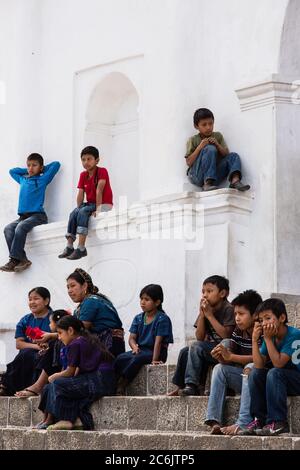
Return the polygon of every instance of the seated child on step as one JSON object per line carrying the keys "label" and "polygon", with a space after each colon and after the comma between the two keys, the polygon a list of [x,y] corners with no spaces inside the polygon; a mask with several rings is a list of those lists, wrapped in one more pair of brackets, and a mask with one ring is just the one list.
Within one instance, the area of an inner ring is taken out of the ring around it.
{"label": "seated child on step", "polygon": [[[287,401],[287,396],[300,395],[300,330],[287,325],[288,321],[286,307],[281,299],[271,298],[264,301],[258,308],[258,315],[259,321],[255,323],[253,331],[252,340],[254,367],[249,376],[249,387],[251,399],[250,411],[253,419],[247,426],[246,434],[254,434],[264,436],[275,436],[289,431]],[[264,339],[263,344],[259,348],[259,338],[263,334]],[[266,368],[268,361],[272,368]]]}
{"label": "seated child on step", "polygon": [[115,376],[113,368],[113,356],[103,345],[96,336],[85,330],[82,322],[72,315],[67,315],[60,319],[56,326],[59,338],[66,347],[66,367],[63,371],[53,374],[48,378],[49,384],[44,387],[39,407],[44,412],[45,418],[43,423],[45,427],[55,430],[70,430],[79,426],[86,430],[92,430],[94,425],[89,408],[94,401],[105,395],[113,395],[115,391]]}
{"label": "seated child on step", "polygon": [[202,288],[202,298],[200,302],[200,312],[197,323],[196,335],[197,341],[193,343],[189,349],[184,381],[185,385],[180,394],[185,395],[198,395],[198,387],[204,370],[207,366],[217,364],[217,360],[212,357],[211,352],[223,339],[230,338],[235,326],[235,321],[233,308],[227,299],[229,292],[229,282],[225,277],[217,275],[213,275],[204,280]]}
{"label": "seated child on step", "polygon": [[[205,423],[211,427],[211,434],[220,434],[224,433],[229,434],[236,434],[251,421],[250,410],[250,397],[247,380],[248,377],[243,373],[244,367],[253,362],[252,351],[252,334],[254,323],[257,318],[256,310],[258,306],[262,301],[261,297],[256,291],[248,290],[238,295],[232,302],[234,309],[236,323],[236,327],[232,334],[228,349],[221,344],[217,345],[211,352],[212,356],[219,362],[213,369],[208,406]],[[226,393],[229,388],[241,394],[240,411],[238,420],[236,424],[230,427],[221,429],[226,396]]]}
{"label": "seated child on step", "polygon": [[162,308],[163,298],[163,292],[160,285],[150,284],[143,288],[140,293],[140,305],[143,312],[135,316],[130,329],[129,345],[132,351],[120,354],[116,359],[114,365],[117,375],[119,378],[117,392],[120,395],[125,393],[125,388],[135,377],[144,364],[150,364],[154,365],[166,362],[169,343],[173,343],[172,324],[170,319]]}
{"label": "seated child on step", "polygon": [[52,311],[50,307],[50,292],[45,287],[37,287],[30,290],[28,296],[28,301],[30,313],[21,318],[16,327],[15,335],[16,343],[16,348],[20,351],[13,361],[7,365],[6,373],[2,377],[0,388],[0,395],[5,396],[13,396],[17,391],[25,389],[33,383],[37,378],[40,372],[36,367],[40,358],[39,353],[42,349],[40,345],[35,343],[33,340],[26,336],[26,331],[28,327],[34,328],[38,328],[44,332],[50,332],[50,316]]}
{"label": "seated child on step", "polygon": [[[65,310],[56,310],[50,313],[50,325],[51,333],[44,333],[41,339],[36,341],[41,347],[46,346],[44,350],[40,351],[41,357],[37,365],[37,368],[42,371],[37,380],[31,385],[25,389],[15,393],[15,396],[19,398],[26,398],[39,395],[42,391],[43,387],[48,383],[48,378],[49,376],[66,368],[64,350],[65,352],[65,347],[62,342],[58,339],[58,335],[56,331],[56,326],[58,321],[65,316],[70,314]],[[38,424],[37,428],[41,428]]]}

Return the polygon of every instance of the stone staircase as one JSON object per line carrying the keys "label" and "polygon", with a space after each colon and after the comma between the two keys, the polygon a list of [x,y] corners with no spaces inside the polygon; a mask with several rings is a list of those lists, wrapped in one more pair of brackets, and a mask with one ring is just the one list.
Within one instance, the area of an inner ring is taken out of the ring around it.
{"label": "stone staircase", "polygon": [[[248,449],[257,450],[278,449],[285,450],[300,449],[300,397],[289,398],[289,420],[292,432],[288,435],[270,438],[265,437],[221,436],[210,436],[207,428],[203,423],[207,406],[208,397],[168,397],[163,395],[170,387],[170,377],[173,372],[174,366],[163,365],[154,367],[145,366],[128,391],[129,395],[122,397],[105,397],[93,404],[92,409],[95,425],[95,431],[39,431],[31,428],[41,420],[41,414],[38,408],[39,398],[19,399],[12,397],[0,397],[0,450],[27,449],[69,450],[73,449],[122,450],[202,450]],[[225,419],[227,424],[233,423],[238,414],[239,404],[239,397],[227,397],[225,409]]]}
{"label": "stone staircase", "polygon": [[[290,433],[276,437],[211,436],[207,427],[203,424],[207,406],[208,397],[167,397],[166,393],[174,388],[171,382],[175,365],[163,365],[159,366],[145,366],[128,389],[125,397],[105,397],[94,403],[91,410],[94,418],[95,431],[39,431],[32,428],[41,420],[41,414],[38,408],[39,398],[19,399],[12,397],[0,397],[0,450],[87,450],[188,450],[300,450],[300,397],[290,397],[288,401],[289,413]],[[290,325],[300,327],[300,299],[289,296],[286,300]],[[234,424],[239,408],[239,397],[227,397],[225,408],[225,424]]]}

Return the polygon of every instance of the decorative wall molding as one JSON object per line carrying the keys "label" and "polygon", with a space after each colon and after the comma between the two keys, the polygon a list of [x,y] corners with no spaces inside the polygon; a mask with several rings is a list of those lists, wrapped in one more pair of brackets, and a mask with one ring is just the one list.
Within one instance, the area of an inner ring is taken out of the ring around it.
{"label": "decorative wall molding", "polygon": [[248,85],[235,90],[240,102],[241,111],[247,111],[253,109],[280,104],[289,104],[300,105],[300,79],[294,80],[290,78],[287,79],[281,78],[276,73],[267,78],[257,83]]}
{"label": "decorative wall molding", "polygon": [[[180,226],[182,219],[183,207],[186,215],[204,213],[204,226],[227,223],[233,217],[237,216],[242,226],[245,220],[242,216],[248,219],[252,211],[251,205],[252,205],[253,194],[247,194],[239,193],[233,189],[224,188],[209,193],[201,192],[192,192],[190,191],[168,195],[139,202],[128,207],[124,204],[112,211],[100,214],[95,219],[91,217],[90,224],[90,234],[97,232],[97,238],[101,238],[101,234],[103,235],[104,243],[111,243],[115,240],[109,240],[104,236],[107,231],[112,233],[117,232],[122,235],[121,239],[124,240],[123,234],[130,233],[130,227],[134,226],[138,228],[139,233],[143,232],[143,226],[150,230],[157,230],[157,224],[163,224],[164,217],[172,217],[172,227]],[[32,247],[46,243],[57,242],[58,239],[63,239],[65,235],[67,226],[67,221],[62,221],[39,226],[34,229],[28,236],[28,242]]]}
{"label": "decorative wall molding", "polygon": [[105,135],[110,137],[114,137],[118,135],[123,134],[134,132],[138,130],[138,122],[140,122],[136,119],[129,121],[120,123],[112,125],[99,122],[92,122],[87,124],[86,129],[86,133],[91,133],[95,135]]}

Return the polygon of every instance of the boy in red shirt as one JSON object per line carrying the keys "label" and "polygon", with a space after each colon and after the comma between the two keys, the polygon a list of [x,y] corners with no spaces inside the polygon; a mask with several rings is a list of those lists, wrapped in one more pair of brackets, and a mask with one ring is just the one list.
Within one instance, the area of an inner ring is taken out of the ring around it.
{"label": "boy in red shirt", "polygon": [[[113,205],[113,197],[107,170],[96,165],[99,163],[99,153],[98,149],[92,146],[88,146],[82,150],[81,155],[82,164],[85,170],[80,175],[78,184],[77,207],[71,213],[69,217],[68,227],[66,236],[67,240],[67,245],[63,252],[57,257],[62,258],[66,258],[70,260],[77,260],[87,255],[87,251],[85,247],[86,238],[88,233],[88,224],[91,214],[96,218],[97,213],[110,210]],[[79,237],[78,247],[75,250],[73,246],[77,233]],[[86,203],[84,201],[86,195]]]}

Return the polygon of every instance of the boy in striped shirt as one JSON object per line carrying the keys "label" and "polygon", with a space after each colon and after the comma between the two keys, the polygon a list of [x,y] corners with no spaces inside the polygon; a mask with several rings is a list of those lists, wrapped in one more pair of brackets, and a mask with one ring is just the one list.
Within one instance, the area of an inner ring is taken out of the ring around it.
{"label": "boy in striped shirt", "polygon": [[212,357],[220,363],[214,367],[212,376],[210,393],[206,418],[205,423],[211,427],[211,433],[216,434],[229,433],[229,429],[221,428],[223,416],[227,388],[233,389],[236,393],[241,393],[241,401],[239,417],[237,422],[233,427],[232,431],[236,433],[251,421],[250,410],[250,396],[246,377],[243,373],[245,366],[253,361],[252,352],[252,333],[256,316],[256,310],[258,306],[262,301],[261,297],[255,290],[247,290],[236,297],[232,302],[234,308],[236,327],[230,339],[230,347],[226,348],[222,343],[218,345],[211,351]]}

